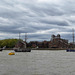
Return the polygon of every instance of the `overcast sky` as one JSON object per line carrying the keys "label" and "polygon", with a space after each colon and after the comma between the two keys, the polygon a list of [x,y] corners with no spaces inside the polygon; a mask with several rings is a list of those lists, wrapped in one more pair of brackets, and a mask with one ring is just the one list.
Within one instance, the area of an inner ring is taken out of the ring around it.
{"label": "overcast sky", "polygon": [[0,39],[17,38],[18,38],[19,31],[21,34],[21,39],[24,39],[24,36],[26,32],[28,36],[28,41],[42,41],[47,40],[48,42],[51,38],[52,33],[53,34],[58,35],[56,34],[60,34],[63,39],[69,39],[67,40],[72,41],[72,28],[74,28],[75,26],[75,0],[0,0]]}

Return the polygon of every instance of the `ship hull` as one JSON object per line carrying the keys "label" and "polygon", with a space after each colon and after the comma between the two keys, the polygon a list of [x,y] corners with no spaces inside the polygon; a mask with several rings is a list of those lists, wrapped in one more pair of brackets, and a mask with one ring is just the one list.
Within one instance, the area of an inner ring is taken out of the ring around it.
{"label": "ship hull", "polygon": [[1,49],[0,51],[2,51]]}
{"label": "ship hull", "polygon": [[75,50],[71,49],[67,49],[66,52],[75,52]]}
{"label": "ship hull", "polygon": [[31,49],[26,48],[24,49],[16,49],[13,51],[18,52],[31,52]]}

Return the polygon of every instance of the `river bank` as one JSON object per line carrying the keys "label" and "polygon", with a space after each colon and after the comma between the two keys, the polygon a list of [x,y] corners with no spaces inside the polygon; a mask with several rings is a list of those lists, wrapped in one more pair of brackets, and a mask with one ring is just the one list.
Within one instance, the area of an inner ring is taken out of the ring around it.
{"label": "river bank", "polygon": [[68,48],[32,48],[32,50],[66,50]]}
{"label": "river bank", "polygon": [[[30,48],[33,50],[66,50],[68,48]],[[13,48],[7,48],[4,50],[13,50]]]}

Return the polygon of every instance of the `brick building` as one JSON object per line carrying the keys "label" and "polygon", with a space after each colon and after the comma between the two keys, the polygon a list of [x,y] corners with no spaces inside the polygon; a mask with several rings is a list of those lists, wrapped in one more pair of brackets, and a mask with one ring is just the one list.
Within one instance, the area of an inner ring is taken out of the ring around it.
{"label": "brick building", "polygon": [[52,36],[50,41],[48,45],[50,45],[47,47],[52,48],[68,48],[68,40],[62,39],[60,35],[58,34],[57,36],[53,35]]}
{"label": "brick building", "polygon": [[51,36],[51,40],[50,41],[46,41],[46,40],[41,42],[35,41],[31,41],[28,45],[30,46],[28,47],[37,48],[35,47],[42,48],[68,48],[68,40],[62,39],[60,35],[58,34],[57,36],[53,35]]}
{"label": "brick building", "polygon": [[40,42],[36,41],[31,41],[29,44],[29,46],[33,48],[38,48],[36,47],[41,48],[48,48],[48,41],[44,41]]}

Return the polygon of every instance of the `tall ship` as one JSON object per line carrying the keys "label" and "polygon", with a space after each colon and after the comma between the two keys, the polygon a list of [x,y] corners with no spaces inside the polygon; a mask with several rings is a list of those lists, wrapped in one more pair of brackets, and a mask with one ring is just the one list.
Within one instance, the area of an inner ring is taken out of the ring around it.
{"label": "tall ship", "polygon": [[27,48],[26,44],[27,36],[25,33],[25,41],[20,40],[20,32],[19,34],[19,40],[13,49],[15,52],[31,52],[31,49],[29,48]]}
{"label": "tall ship", "polygon": [[70,52],[75,52],[75,48],[74,45],[75,47],[74,38],[74,28],[73,31],[73,48],[68,49],[65,51]]}

